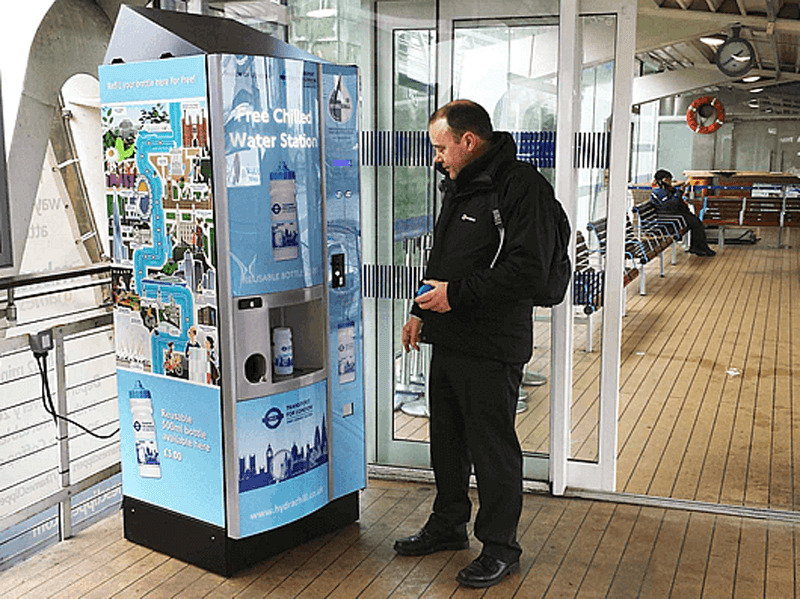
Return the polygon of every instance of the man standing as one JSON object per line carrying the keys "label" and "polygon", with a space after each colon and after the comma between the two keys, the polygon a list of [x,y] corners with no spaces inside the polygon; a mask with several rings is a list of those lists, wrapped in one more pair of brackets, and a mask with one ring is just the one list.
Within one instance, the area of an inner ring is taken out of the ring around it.
{"label": "man standing", "polygon": [[[504,132],[493,132],[489,114],[475,102],[457,99],[434,112],[428,123],[437,169],[448,177],[440,184],[444,196],[424,280],[432,289],[418,296],[402,334],[405,350],[417,349],[420,341],[433,344],[429,381],[430,419],[430,450],[437,491],[432,514],[420,532],[396,541],[395,550],[402,555],[426,555],[437,551],[465,549],[469,544],[466,526],[472,510],[467,488],[472,464],[475,470],[480,504],[474,526],[475,537],[484,544],[480,556],[458,573],[457,580],[466,586],[490,587],[519,569],[521,550],[516,537],[522,504],[522,453],[514,426],[518,391],[524,368],[532,353],[532,312],[534,291],[546,283],[555,243],[553,188],[533,166],[517,161],[513,136]],[[492,215],[492,206],[497,204],[506,229],[501,236]]]}

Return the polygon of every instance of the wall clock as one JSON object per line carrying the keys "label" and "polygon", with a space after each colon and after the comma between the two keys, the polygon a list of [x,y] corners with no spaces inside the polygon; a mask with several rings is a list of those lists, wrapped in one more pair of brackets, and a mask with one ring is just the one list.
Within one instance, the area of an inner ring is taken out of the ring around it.
{"label": "wall clock", "polygon": [[716,55],[716,64],[720,71],[727,76],[734,78],[743,76],[752,69],[755,63],[755,52],[753,46],[747,39],[736,36],[732,36],[725,41],[719,48]]}

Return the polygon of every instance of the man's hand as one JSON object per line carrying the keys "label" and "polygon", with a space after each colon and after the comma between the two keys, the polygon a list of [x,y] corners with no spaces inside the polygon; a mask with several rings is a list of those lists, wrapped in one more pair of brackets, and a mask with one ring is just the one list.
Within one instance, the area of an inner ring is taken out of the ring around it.
{"label": "man's hand", "polygon": [[444,313],[452,310],[447,297],[448,283],[434,280],[424,280],[423,283],[431,285],[435,288],[415,298],[415,302],[423,309],[440,313]]}
{"label": "man's hand", "polygon": [[422,320],[415,316],[411,316],[402,329],[402,343],[407,353],[412,349],[419,350],[419,343],[421,338]]}

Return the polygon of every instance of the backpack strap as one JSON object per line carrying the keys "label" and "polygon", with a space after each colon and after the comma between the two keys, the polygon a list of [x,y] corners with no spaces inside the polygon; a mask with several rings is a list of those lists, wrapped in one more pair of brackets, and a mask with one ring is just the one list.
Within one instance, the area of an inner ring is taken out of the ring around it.
{"label": "backpack strap", "polygon": [[510,165],[506,165],[494,172],[494,177],[496,184],[491,193],[490,202],[490,206],[493,222],[499,233],[499,244],[495,255],[490,265],[490,269],[494,267],[503,248],[505,236],[505,229],[501,213],[499,207],[499,190],[505,188],[505,185],[513,170],[523,163],[515,162]]}
{"label": "backpack strap", "polygon": [[499,209],[499,193],[496,188],[491,192],[490,207],[494,224],[498,231],[499,235],[499,244],[495,255],[489,267],[491,269],[493,268],[501,252],[504,243],[505,231],[501,213]]}

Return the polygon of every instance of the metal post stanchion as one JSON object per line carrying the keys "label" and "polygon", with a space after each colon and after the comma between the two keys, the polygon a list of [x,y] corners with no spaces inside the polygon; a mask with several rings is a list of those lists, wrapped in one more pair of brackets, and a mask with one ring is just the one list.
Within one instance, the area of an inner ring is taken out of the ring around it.
{"label": "metal post stanchion", "polygon": [[[547,377],[537,372],[526,369],[523,374],[523,378],[519,390],[518,394],[517,413],[521,413],[527,410],[527,402],[530,392],[524,389],[525,386],[540,386],[547,383]],[[533,313],[533,323],[534,331],[535,333],[536,319],[536,309],[534,306]]]}
{"label": "metal post stanchion", "polygon": [[[421,396],[411,401],[404,402],[400,409],[406,414],[421,417],[428,417],[429,413],[426,386],[427,377],[430,358],[430,347],[424,344],[419,352],[414,352],[412,363],[410,381],[411,385],[416,385],[421,391]],[[430,250],[431,241],[429,235],[424,235],[417,240],[418,254],[418,264],[423,272],[427,261],[427,255]]]}
{"label": "metal post stanchion", "polygon": [[[547,377],[539,373],[529,370],[524,371],[522,385],[529,386],[539,386],[547,383]],[[535,331],[536,315],[536,309],[534,306],[533,313],[534,332]]]}
{"label": "metal post stanchion", "polygon": [[[400,410],[408,402],[417,400],[424,392],[424,386],[415,381],[412,375],[416,368],[417,352],[409,353],[401,349],[399,360],[399,372],[396,372],[396,378],[394,402],[394,410]],[[408,271],[412,265],[415,240],[405,240],[403,244],[404,250],[404,265]],[[410,312],[412,299],[404,299],[404,314],[406,318]]]}

